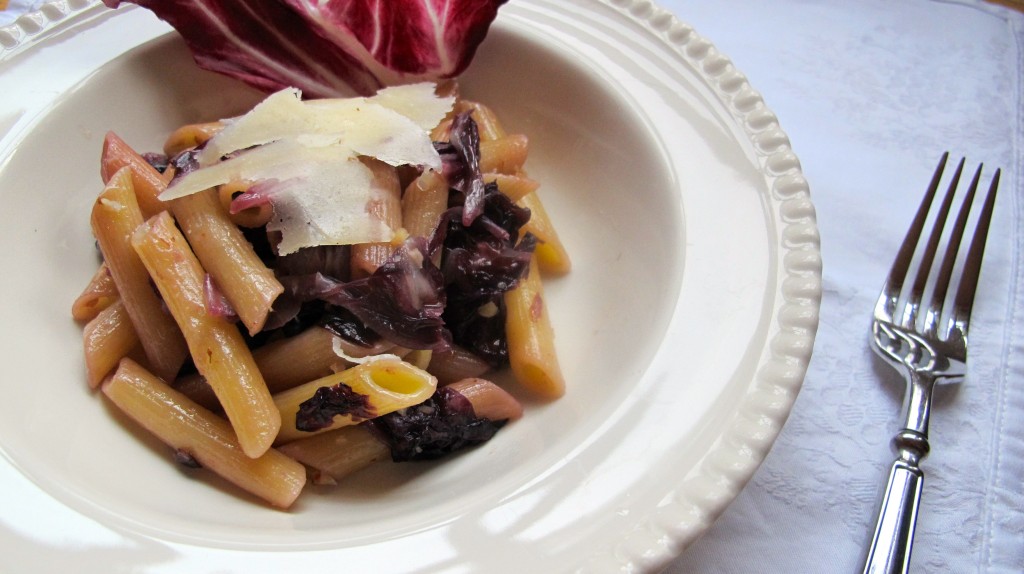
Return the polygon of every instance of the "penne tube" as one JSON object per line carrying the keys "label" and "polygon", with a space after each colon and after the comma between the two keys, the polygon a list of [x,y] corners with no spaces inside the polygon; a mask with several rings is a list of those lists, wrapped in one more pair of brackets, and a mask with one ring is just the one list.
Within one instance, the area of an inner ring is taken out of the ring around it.
{"label": "penne tube", "polygon": [[334,350],[335,341],[340,339],[323,327],[313,326],[296,335],[275,341],[254,351],[253,355],[271,393],[278,393],[307,382],[322,378],[334,372],[339,364],[343,364],[343,360]]}
{"label": "penne tube", "polygon": [[[323,327],[313,326],[296,335],[274,341],[253,351],[253,357],[271,393],[278,393],[342,370],[352,364],[338,354],[339,349],[346,357],[359,358],[384,353],[392,350],[394,345],[382,339],[371,347],[357,345],[335,335]],[[174,381],[174,387],[211,411],[220,409],[216,396],[201,375],[193,375]]]}
{"label": "penne tube", "polygon": [[284,289],[273,273],[260,259],[239,228],[233,223],[220,202],[215,189],[207,190],[169,201],[171,210],[199,260],[228,300],[251,335],[261,331],[274,302]]}
{"label": "penne tube", "polygon": [[143,221],[133,188],[129,169],[123,168],[113,175],[92,208],[91,221],[92,229],[126,310],[144,349],[150,366],[154,373],[166,380],[172,380],[187,357],[188,350],[179,328],[172,317],[166,312],[160,298],[150,285],[150,277],[144,265],[130,244],[130,237]]}
{"label": "penne tube", "polygon": [[306,470],[300,463],[272,449],[255,458],[249,456],[243,451],[229,423],[198,405],[129,359],[124,359],[112,378],[103,383],[102,392],[117,406],[140,425],[172,448],[178,460],[193,461],[219,475],[228,481],[277,507],[288,508],[300,494],[306,480]]}
{"label": "penne tube", "polygon": [[498,173],[484,173],[483,178],[485,183],[496,183],[499,190],[513,201],[517,202],[523,197],[530,194],[539,189],[539,182],[528,177],[521,173],[513,175]]}
{"label": "penne tube", "polygon": [[222,408],[213,389],[202,375],[194,373],[186,376],[180,377],[172,382],[171,385],[175,390],[183,394],[201,406],[213,412],[222,412]]}
{"label": "penne tube", "polygon": [[426,170],[407,186],[401,200],[402,206],[402,224],[410,236],[430,238],[439,224],[441,215],[447,210],[449,190],[448,183],[442,175],[432,170]]}
{"label": "penne tube", "polygon": [[234,213],[231,212],[232,202],[236,196],[248,190],[250,186],[250,182],[240,181],[233,181],[217,186],[219,200],[224,210],[233,223],[241,227],[256,228],[267,224],[273,216],[273,209],[269,203],[265,203],[258,206],[247,208]]}
{"label": "penne tube", "polygon": [[[391,230],[399,230],[402,226],[401,189],[397,172],[393,167],[381,161],[364,157],[363,162],[373,173],[374,198],[367,209],[374,216],[385,223]],[[391,256],[396,246],[390,242],[353,244],[351,256],[351,269],[354,278],[370,275]]]}
{"label": "penne tube", "polygon": [[139,154],[118,136],[113,132],[108,132],[104,140],[101,157],[101,176],[105,184],[119,170],[125,167],[130,168],[132,183],[143,218],[146,219],[166,209],[166,204],[158,199],[159,194],[166,188],[166,183],[162,175],[154,168]]}
{"label": "penne tube", "polygon": [[282,424],[277,443],[281,444],[334,428],[350,425],[423,402],[433,394],[438,381],[432,375],[398,359],[381,357],[372,359],[335,374],[299,386],[274,396],[274,400],[282,416]]}
{"label": "penne tube", "polygon": [[530,232],[540,240],[535,250],[535,257],[542,272],[551,275],[565,275],[571,271],[571,259],[537,193],[532,193],[522,197],[517,204],[531,210],[530,220],[521,228],[521,233]]}
{"label": "penne tube", "polygon": [[[344,357],[360,359],[365,357],[394,351],[394,344],[382,339],[368,347],[358,345],[334,334],[324,327],[313,326],[296,335],[274,341],[254,351],[253,356],[272,393],[277,393],[328,375],[353,364]],[[295,361],[296,357],[302,357],[302,361]],[[344,356],[339,355],[339,350]]]}
{"label": "penne tube", "polygon": [[528,138],[520,133],[493,140],[480,142],[480,169],[482,173],[491,173],[516,174],[520,172],[527,158],[528,148]]}
{"label": "penne tube", "polygon": [[184,335],[196,367],[213,389],[236,433],[243,451],[251,458],[259,457],[271,446],[281,425],[281,418],[257,366],[238,329],[223,318],[207,313],[203,282],[206,273],[169,214],[164,212],[143,224],[132,238],[132,244],[142,260]]}
{"label": "penne tube", "polygon": [[252,335],[262,329],[271,306],[283,290],[273,273],[264,265],[242,233],[231,220],[226,209],[220,206],[215,189],[195,194],[165,203],[157,198],[167,186],[165,179],[136,152],[111,131],[105,139],[101,172],[106,177],[114,168],[129,167],[132,179],[143,216],[147,219],[158,212],[169,208],[195,249],[198,256]]}
{"label": "penne tube", "polygon": [[446,142],[450,141],[450,130],[454,119],[449,117],[444,119],[435,127],[430,131],[430,140],[436,142]]}
{"label": "penne tube", "polygon": [[494,141],[506,137],[507,133],[496,115],[489,107],[481,103],[475,101],[462,99],[458,101],[455,106],[455,113],[461,113],[470,112],[473,119],[476,123],[481,142],[485,142]]}
{"label": "penne tube", "polygon": [[510,365],[517,382],[538,395],[551,399],[562,396],[566,388],[555,350],[554,335],[543,294],[543,289],[536,257],[531,259],[529,272],[514,289],[506,293],[504,297],[507,309],[506,328]]}
{"label": "penne tube", "polygon": [[216,121],[215,122],[199,123],[184,125],[172,132],[165,142],[163,148],[164,153],[169,157],[173,157],[182,152],[196,147],[204,143],[222,130],[224,126],[222,122]]}
{"label": "penne tube", "polygon": [[437,377],[440,385],[446,385],[462,379],[478,377],[488,372],[491,368],[487,362],[471,352],[455,345],[451,345],[446,351],[433,351],[427,370]]}
{"label": "penne tube", "polygon": [[83,291],[72,304],[72,317],[78,321],[89,321],[93,319],[104,309],[120,299],[112,276],[106,263],[102,263]]}
{"label": "penne tube", "polygon": [[449,385],[444,388],[457,392],[471,403],[475,417],[488,419],[492,421],[515,420],[520,419],[524,411],[521,403],[505,390],[492,382],[481,378],[466,378]]}
{"label": "penne tube", "polygon": [[281,452],[313,469],[314,482],[322,484],[339,480],[378,461],[390,459],[390,449],[364,425],[342,427],[290,442],[276,448]]}
{"label": "penne tube", "polygon": [[109,373],[115,369],[120,360],[137,349],[141,349],[141,344],[122,301],[118,300],[104,309],[83,328],[83,343],[88,385],[95,389]]}

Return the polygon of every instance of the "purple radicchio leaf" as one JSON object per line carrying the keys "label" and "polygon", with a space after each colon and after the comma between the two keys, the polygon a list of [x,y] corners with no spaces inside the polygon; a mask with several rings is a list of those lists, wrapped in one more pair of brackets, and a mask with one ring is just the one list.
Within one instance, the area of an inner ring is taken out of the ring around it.
{"label": "purple radicchio leaf", "polygon": [[[455,77],[468,66],[504,0],[125,0],[147,8],[175,28],[184,39],[200,67],[233,77],[268,93],[292,86],[301,89],[306,97],[331,97],[371,94],[383,86]],[[116,8],[122,0],[103,0],[108,7]]]}
{"label": "purple radicchio leaf", "polygon": [[212,276],[208,273],[204,275],[203,290],[204,304],[208,314],[215,317],[222,318],[230,322],[235,322],[238,318],[237,313],[223,292],[218,287]]}
{"label": "purple radicchio leaf", "polygon": [[498,190],[496,185],[488,184],[485,191],[482,213],[471,225],[465,226],[458,215],[464,207],[456,205],[445,213],[437,236],[431,239],[434,244],[443,241],[442,273],[444,278],[447,301],[443,317],[455,343],[471,351],[495,367],[503,366],[509,361],[505,328],[506,309],[503,294],[515,287],[528,271],[530,259],[537,242],[536,237],[528,233],[516,244],[520,229],[530,219],[530,210],[518,206]]}
{"label": "purple radicchio leaf", "polygon": [[410,238],[383,264],[371,276],[347,282],[320,274],[279,278],[291,297],[303,301],[318,299],[346,309],[360,319],[365,325],[393,343],[412,349],[446,350],[450,344],[450,336],[441,318],[446,300],[441,272],[426,255],[426,241],[421,238]]}
{"label": "purple radicchio leaf", "polygon": [[[457,115],[450,130],[450,143],[457,161],[450,161],[443,164],[446,177],[452,187],[465,195],[464,210],[462,214],[462,225],[469,226],[482,213],[485,187],[479,164],[479,132],[475,121],[471,118],[470,112]],[[443,158],[452,158],[451,154],[446,153]]]}
{"label": "purple radicchio leaf", "polygon": [[372,432],[390,448],[392,459],[396,462],[436,459],[452,452],[488,441],[507,421],[494,421],[476,416],[471,402],[458,392],[447,387],[441,387],[424,403],[384,415],[366,423]]}
{"label": "purple radicchio leaf", "polygon": [[314,432],[329,427],[332,423],[335,416],[350,416],[354,422],[371,419],[377,416],[376,410],[369,400],[368,396],[357,392],[343,382],[332,386],[326,386],[318,388],[312,397],[301,403],[296,414],[295,426],[297,430],[305,432]]}

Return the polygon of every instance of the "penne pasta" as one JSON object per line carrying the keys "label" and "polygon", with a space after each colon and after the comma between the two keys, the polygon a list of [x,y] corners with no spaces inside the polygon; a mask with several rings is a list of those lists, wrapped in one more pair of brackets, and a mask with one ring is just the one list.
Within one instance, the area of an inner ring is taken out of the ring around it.
{"label": "penne pasta", "polygon": [[78,321],[89,321],[96,317],[99,313],[120,298],[112,276],[106,263],[102,263],[83,291],[75,300],[72,305],[72,317]]}
{"label": "penne pasta", "polygon": [[[338,365],[343,365],[342,360],[335,352],[333,346],[336,336],[322,327],[314,326],[294,336],[276,341],[256,350],[253,354],[259,368],[263,374],[271,393],[278,393],[310,381],[322,378],[332,373]],[[301,357],[302,361],[296,361],[296,357]]]}
{"label": "penne pasta", "polygon": [[531,261],[529,272],[514,289],[504,294],[507,309],[506,328],[510,365],[517,382],[538,395],[551,399],[562,396],[566,388],[555,350],[553,331],[543,295],[543,290],[537,261],[535,256]]}
{"label": "penne pasta", "polygon": [[222,130],[224,125],[221,121],[201,123],[184,125],[172,132],[165,142],[163,148],[164,153],[169,157],[173,157],[182,152],[196,147],[204,143]]}
{"label": "penne pasta", "polygon": [[481,103],[474,101],[461,99],[457,102],[455,108],[456,113],[461,113],[470,112],[473,119],[476,123],[481,142],[489,142],[502,139],[507,135],[505,130],[495,113],[487,106]]}
{"label": "penne pasta", "polygon": [[143,224],[132,238],[132,244],[150,273],[173,316],[180,326],[197,369],[205,378],[213,389],[236,433],[243,451],[251,458],[259,457],[271,446],[281,425],[281,418],[250,352],[236,327],[224,319],[207,313],[203,285],[205,271],[168,213],[164,212]]}
{"label": "penne pasta", "polygon": [[518,202],[521,198],[534,192],[539,188],[539,183],[535,180],[531,179],[520,172],[514,175],[499,173],[487,173],[483,174],[484,183],[496,183],[500,191],[515,202]]}
{"label": "penne pasta", "polygon": [[448,350],[433,352],[427,370],[438,378],[439,384],[446,385],[462,379],[478,377],[488,372],[492,368],[487,362],[467,350],[452,344]]}
{"label": "penne pasta", "polygon": [[158,199],[159,194],[166,188],[166,183],[160,173],[147,162],[144,158],[113,132],[108,132],[105,137],[101,156],[101,175],[105,184],[119,170],[126,167],[130,168],[131,179],[138,204],[144,219],[148,218],[166,209],[166,204]]}
{"label": "penne pasta", "polygon": [[420,403],[430,397],[437,385],[436,377],[396,358],[379,358],[370,360],[346,370],[274,395],[274,400],[282,416],[282,425],[278,440],[279,445],[311,434],[350,425]]}
{"label": "penne pasta", "polygon": [[529,232],[537,237],[540,241],[535,250],[535,257],[542,273],[556,275],[565,275],[571,271],[571,263],[568,253],[557,232],[538,194],[531,193],[522,197],[518,202],[519,206],[529,208],[531,212],[530,221],[521,229],[521,233]]}
{"label": "penne pasta", "polygon": [[169,205],[176,220],[191,244],[198,259],[231,304],[239,318],[252,335],[259,332],[263,327],[274,302],[284,289],[273,273],[260,259],[241,231],[231,220],[227,212],[220,203],[216,190],[211,189],[172,200]]}
{"label": "penne pasta", "polygon": [[92,229],[121,298],[143,347],[149,364],[154,373],[166,380],[172,380],[187,357],[188,351],[185,341],[173,318],[165,312],[161,299],[151,287],[149,274],[130,243],[130,237],[143,221],[133,188],[130,169],[122,168],[111,177],[106,187],[93,206],[91,218]]}
{"label": "penne pasta", "polygon": [[83,328],[83,344],[88,383],[91,388],[96,388],[104,378],[115,369],[120,360],[137,349],[141,349],[141,344],[122,301],[118,300],[104,309]]}
{"label": "penne pasta", "polygon": [[221,476],[230,482],[277,507],[284,508],[291,506],[305,485],[306,471],[300,463],[270,448],[259,457],[250,457],[240,445],[229,423],[198,405],[129,359],[124,359],[114,376],[103,383],[102,392],[126,414],[173,449],[176,457],[189,462],[193,461]]}
{"label": "penne pasta", "polygon": [[479,418],[484,418],[492,421],[513,420],[521,418],[523,411],[522,404],[506,391],[492,382],[481,378],[466,378],[449,385],[445,388],[457,392],[472,405],[474,415]]}
{"label": "penne pasta", "polygon": [[[363,163],[373,172],[373,186],[377,199],[368,207],[368,211],[378,219],[382,221],[392,230],[399,230],[402,226],[401,191],[398,174],[393,167],[381,161],[373,159],[364,159]],[[351,262],[351,269],[354,277],[366,276],[371,274],[392,255],[396,246],[391,242],[358,244],[352,245]]]}
{"label": "penne pasta", "polygon": [[514,175],[521,171],[527,158],[528,148],[528,141],[527,136],[520,134],[506,136],[499,139],[488,141],[480,141],[480,169],[482,173],[498,173]]}
{"label": "penne pasta", "polygon": [[189,375],[178,378],[171,383],[172,388],[183,394],[196,403],[212,412],[222,412],[222,408],[213,389],[202,375],[194,373]]}
{"label": "penne pasta", "polygon": [[449,187],[447,182],[442,175],[432,170],[427,170],[409,184],[406,188],[401,200],[402,204],[402,224],[410,236],[431,237],[437,227],[442,213],[447,210]]}
{"label": "penne pasta", "polygon": [[231,220],[226,210],[220,205],[214,189],[164,203],[157,197],[166,189],[167,181],[137,153],[114,133],[110,131],[105,139],[102,163],[104,177],[111,169],[129,167],[143,217],[147,219],[160,211],[169,209],[194,247],[198,256],[252,334],[260,330],[273,303],[283,290],[273,273],[264,265],[242,233]]}
{"label": "penne pasta", "polygon": [[[324,377],[348,367],[351,363],[336,352],[340,349],[347,357],[358,358],[385,353],[394,348],[392,344],[382,340],[370,347],[365,347],[351,343],[320,326],[313,326],[296,335],[276,340],[253,351],[253,357],[271,393],[278,393],[308,382]],[[174,387],[205,407],[215,411],[220,408],[214,393],[201,375],[194,375],[174,381]],[[302,357],[298,362],[295,357]]]}
{"label": "penne pasta", "polygon": [[282,453],[310,467],[313,471],[313,481],[320,484],[335,482],[378,461],[387,460],[390,456],[390,449],[372,434],[368,427],[364,425],[342,427],[287,443],[276,448]]}

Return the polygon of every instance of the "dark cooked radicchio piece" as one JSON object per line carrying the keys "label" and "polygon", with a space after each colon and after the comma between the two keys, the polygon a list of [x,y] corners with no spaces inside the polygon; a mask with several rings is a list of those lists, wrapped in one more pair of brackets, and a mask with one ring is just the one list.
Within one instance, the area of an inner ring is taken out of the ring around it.
{"label": "dark cooked radicchio piece", "polygon": [[319,300],[347,309],[365,325],[391,342],[412,349],[446,350],[452,337],[443,324],[442,315],[446,300],[441,273],[426,255],[426,241],[421,238],[410,238],[383,264],[369,277],[346,282],[321,274],[287,277],[282,277],[281,281],[291,296],[301,301]]}
{"label": "dark cooked radicchio piece", "polygon": [[173,166],[175,169],[174,175],[171,180],[170,185],[191,172],[197,170],[200,166],[197,158],[199,151],[204,147],[201,145],[181,152],[169,159],[169,166]]}
{"label": "dark cooked radicchio piece", "polygon": [[429,399],[421,404],[387,414],[366,423],[372,432],[390,448],[392,459],[396,462],[436,459],[452,452],[488,441],[507,421],[495,421],[476,417],[471,402],[458,392],[443,386]]}
{"label": "dark cooked radicchio piece", "polygon": [[377,414],[367,395],[359,394],[343,382],[336,385],[320,387],[311,398],[301,403],[296,414],[295,426],[298,431],[313,432],[329,427],[335,416],[340,416],[350,415],[355,422],[374,418]]}
{"label": "dark cooked radicchio piece", "polygon": [[[508,355],[505,333],[505,313],[504,293],[514,288],[529,270],[530,257],[537,244],[536,237],[528,233],[516,244],[520,229],[530,218],[529,210],[516,205],[493,184],[485,186],[482,213],[468,226],[463,225],[459,214],[463,208],[458,202],[446,212],[439,235],[443,234],[443,272],[447,302],[443,317],[455,343],[473,352],[494,366],[499,367],[507,363]],[[438,236],[433,242],[442,241]]]}
{"label": "dark cooked radicchio piece", "polygon": [[161,153],[147,152],[142,154],[143,159],[151,166],[160,173],[164,173],[169,165],[170,161],[167,155]]}
{"label": "dark cooked radicchio piece", "polygon": [[382,338],[378,334],[364,325],[352,312],[340,307],[331,306],[319,317],[318,324],[333,334],[361,347],[370,348]]}
{"label": "dark cooked radicchio piece", "polygon": [[451,187],[464,195],[461,217],[463,225],[469,226],[483,211],[484,191],[485,186],[479,165],[479,134],[477,124],[472,118],[469,111],[456,116],[449,132],[449,142],[434,144],[442,160],[443,174]]}
{"label": "dark cooked radicchio piece", "polygon": [[197,460],[191,452],[183,448],[179,448],[174,451],[174,461],[187,468],[194,469],[202,468],[202,464]]}

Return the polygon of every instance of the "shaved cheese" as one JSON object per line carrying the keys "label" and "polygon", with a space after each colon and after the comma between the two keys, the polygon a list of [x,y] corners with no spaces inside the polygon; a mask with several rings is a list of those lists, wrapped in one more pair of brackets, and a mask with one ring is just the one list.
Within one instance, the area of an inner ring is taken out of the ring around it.
{"label": "shaved cheese", "polygon": [[159,197],[162,201],[167,201],[191,194],[236,180],[257,181],[272,179],[285,180],[296,178],[310,178],[318,168],[315,164],[322,162],[342,162],[355,157],[351,151],[341,147],[322,146],[318,147],[307,146],[295,140],[281,140],[245,151],[223,161],[190,172],[176,179]]}
{"label": "shaved cheese", "polygon": [[370,206],[381,201],[382,190],[370,170],[358,159],[364,155],[394,166],[413,165],[441,170],[441,161],[428,133],[452,108],[454,98],[437,96],[431,83],[383,89],[373,97],[302,101],[299,89],[287,89],[274,93],[243,116],[224,121],[227,126],[195,154],[199,167],[176,178],[159,199],[171,200],[237,180],[255,182],[267,196],[275,214],[267,226],[269,231],[280,231],[282,239],[276,248],[281,255],[309,246],[389,242],[396,232],[371,212]]}
{"label": "shaved cheese", "polygon": [[372,171],[357,159],[341,160],[318,162],[308,178],[281,182],[270,192],[274,215],[267,226],[269,231],[281,231],[282,239],[276,248],[280,255],[296,252],[300,248],[320,245],[336,245],[391,241],[395,231],[368,209],[370,204],[379,200]]}
{"label": "shaved cheese", "polygon": [[431,130],[441,122],[452,108],[455,100],[454,96],[438,97],[435,92],[436,86],[431,83],[418,83],[388,87],[381,90],[369,100],[380,105],[393,110],[412,120],[423,130]]}
{"label": "shaved cheese", "polygon": [[386,88],[374,97],[318,100],[303,102],[299,90],[287,89],[274,93],[246,114],[233,120],[219,133],[211,139],[197,157],[200,166],[211,166],[223,156],[238,150],[282,139],[299,139],[306,145],[334,145],[347,146],[357,153],[374,157],[395,166],[407,164],[440,169],[440,160],[430,141],[429,132],[451,108],[454,99],[437,97],[431,83],[396,88]]}

